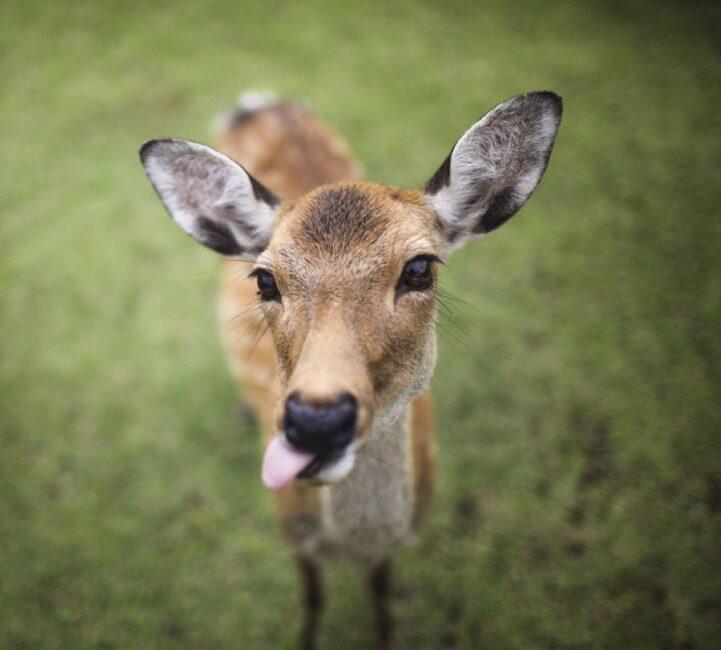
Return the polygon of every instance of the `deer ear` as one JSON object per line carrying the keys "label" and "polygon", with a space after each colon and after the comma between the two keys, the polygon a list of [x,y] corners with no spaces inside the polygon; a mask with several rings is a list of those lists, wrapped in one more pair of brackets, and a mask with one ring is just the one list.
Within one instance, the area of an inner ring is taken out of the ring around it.
{"label": "deer ear", "polygon": [[524,205],[538,184],[546,168],[562,114],[562,99],[554,93],[546,91],[529,93],[515,97],[497,106],[476,123],[458,140],[448,157],[424,188],[426,200],[439,217],[451,248],[457,247],[471,237],[482,236],[503,224]]}
{"label": "deer ear", "polygon": [[170,215],[183,230],[202,244],[227,257],[255,257],[266,247],[270,238],[272,224],[281,201],[230,158],[206,146],[182,140],[163,139],[149,141],[140,149],[140,158],[150,181]]}

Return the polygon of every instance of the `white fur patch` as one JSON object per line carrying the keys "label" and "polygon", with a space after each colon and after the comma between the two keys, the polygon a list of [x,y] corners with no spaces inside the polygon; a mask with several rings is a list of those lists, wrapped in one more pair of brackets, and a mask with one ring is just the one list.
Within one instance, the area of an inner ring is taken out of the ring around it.
{"label": "white fur patch", "polygon": [[266,90],[262,91],[258,90],[247,90],[240,95],[237,102],[237,107],[245,111],[251,112],[277,104],[279,100],[277,94],[272,91]]}
{"label": "white fur patch", "polygon": [[211,128],[213,133],[218,134],[226,132],[233,124],[236,119],[244,114],[248,114],[268,107],[277,105],[279,102],[279,97],[273,91],[247,90],[239,95],[236,103],[232,108],[217,115],[212,121]]}
{"label": "white fur patch", "polygon": [[355,451],[349,447],[340,458],[332,463],[325,466],[318,472],[315,478],[325,483],[334,483],[339,481],[346,477],[353,468],[355,461]]}

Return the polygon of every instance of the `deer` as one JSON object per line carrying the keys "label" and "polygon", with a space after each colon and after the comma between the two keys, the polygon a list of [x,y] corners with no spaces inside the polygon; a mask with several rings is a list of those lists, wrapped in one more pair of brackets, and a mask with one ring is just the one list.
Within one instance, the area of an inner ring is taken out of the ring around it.
{"label": "deer", "polygon": [[562,115],[562,99],[551,90],[521,94],[495,106],[462,134],[438,169],[422,187],[407,189],[362,181],[362,169],[343,140],[304,103],[249,93],[222,119],[214,148],[182,139],[153,139],[141,146],[140,156],[144,171],[170,216],[187,234],[222,257],[218,316],[221,324],[243,323],[245,332],[221,325],[221,338],[232,373],[262,432],[262,481],[276,496],[276,510],[281,529],[292,545],[301,580],[304,608],[300,647],[315,648],[324,601],[323,574],[335,560],[356,564],[366,577],[372,601],[378,647],[387,648],[395,644],[390,597],[393,554],[417,537],[436,483],[436,449],[429,386],[436,362],[437,287],[441,268],[455,249],[500,227],[528,201],[546,170]]}

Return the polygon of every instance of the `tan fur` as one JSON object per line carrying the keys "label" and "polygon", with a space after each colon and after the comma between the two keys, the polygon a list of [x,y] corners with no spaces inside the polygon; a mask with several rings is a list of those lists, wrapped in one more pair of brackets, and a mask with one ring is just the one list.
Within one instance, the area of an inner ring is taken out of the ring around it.
{"label": "tan fur", "polygon": [[[393,321],[379,322],[377,306],[387,299],[383,283],[374,284],[376,268],[387,268],[389,283],[399,276],[405,262],[416,253],[440,250],[436,220],[416,192],[357,182],[361,170],[342,140],[304,108],[290,103],[262,109],[222,134],[218,147],[286,201],[276,222],[270,247],[259,260],[272,262],[274,275],[285,296],[312,287],[312,303],[289,301],[283,316],[258,304],[256,281],[246,277],[252,267],[251,263],[224,261],[220,289],[221,334],[233,372],[261,424],[264,447],[279,430],[278,400],[295,388],[307,398],[323,398],[346,387],[359,397],[359,438],[373,436],[371,424],[397,432],[359,449],[357,465],[347,478],[328,489],[293,483],[278,494],[278,513],[282,528],[302,553],[317,557],[344,556],[366,564],[378,562],[406,538],[420,522],[434,486],[435,460],[430,402],[426,394],[415,398],[411,406],[395,411],[391,407],[407,393],[418,394],[428,381],[435,357],[434,300],[409,295]],[[368,211],[368,230],[361,233],[309,223],[307,215],[327,212],[329,221],[335,218],[338,204],[351,205]],[[333,250],[333,237],[346,237],[343,249]],[[266,326],[266,317],[272,327],[276,340]]]}

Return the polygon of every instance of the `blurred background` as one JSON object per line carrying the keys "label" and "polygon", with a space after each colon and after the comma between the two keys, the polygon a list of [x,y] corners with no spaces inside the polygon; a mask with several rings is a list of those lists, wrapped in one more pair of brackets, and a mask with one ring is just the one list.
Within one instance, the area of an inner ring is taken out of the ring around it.
{"label": "blurred background", "polygon": [[[198,2],[2,0],[0,17],[0,647],[293,648],[300,615],[292,556],[276,529],[269,496],[260,484],[258,432],[238,415],[239,400],[218,343],[215,304],[218,260],[172,225],[144,176],[136,151],[150,137],[177,136],[210,143],[210,120],[247,88],[272,89],[285,96],[304,99],[346,138],[374,181],[413,187],[427,181],[463,130],[496,103],[528,89],[554,89],[565,98],[565,115],[548,172],[529,205],[500,231],[457,252],[444,271],[443,286],[459,299],[443,323],[434,392],[440,449],[440,486],[419,545],[399,556],[394,599],[402,648],[712,648],[721,639],[721,271],[720,10],[712,3],[626,2]],[[358,575],[342,566],[332,573],[322,648],[363,648],[372,640],[371,613]]]}

